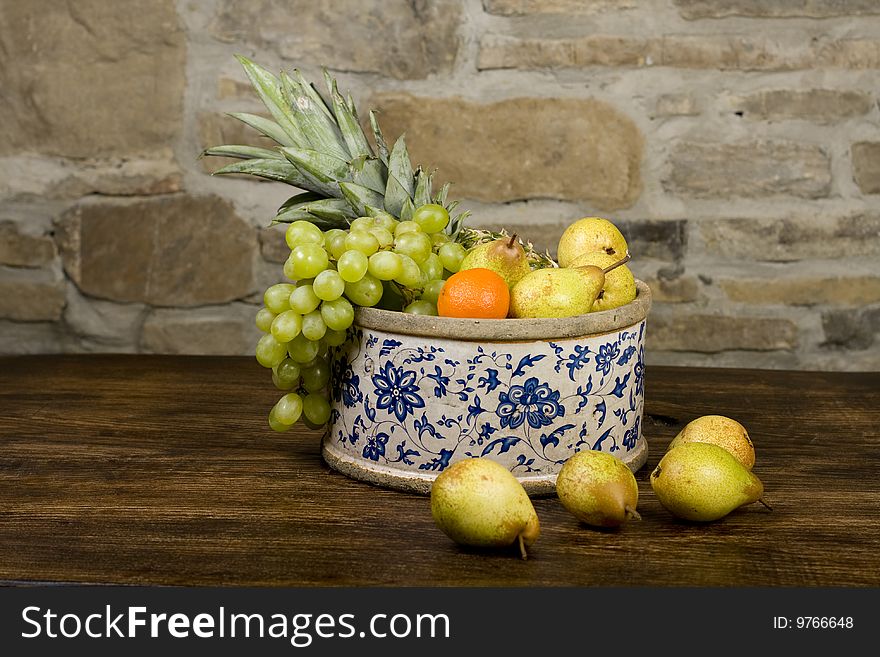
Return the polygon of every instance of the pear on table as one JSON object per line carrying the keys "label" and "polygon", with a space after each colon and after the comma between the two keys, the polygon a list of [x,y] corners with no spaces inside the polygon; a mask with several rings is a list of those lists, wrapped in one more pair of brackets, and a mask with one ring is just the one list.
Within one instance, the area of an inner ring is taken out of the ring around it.
{"label": "pear on table", "polygon": [[628,262],[631,257],[627,253],[625,257],[604,268],[593,265],[571,268],[552,268],[535,270],[523,277],[511,290],[510,315],[516,318],[559,318],[575,316],[591,312],[595,302],[605,284],[605,278],[608,273]]}
{"label": "pear on table", "polygon": [[753,444],[745,427],[734,419],[719,415],[706,415],[697,418],[686,425],[682,430],[670,443],[669,449],[684,443],[699,442],[715,444],[727,450],[748,469],[752,469],[755,463],[755,452]]}
{"label": "pear on table", "polygon": [[586,450],[577,453],[567,459],[557,475],[556,492],[563,506],[585,524],[598,527],[619,527],[629,520],[641,518],[636,509],[638,501],[638,485],[632,472],[621,460],[610,454],[598,451]]}
{"label": "pear on table", "polygon": [[761,480],[725,449],[712,443],[691,442],[680,444],[666,452],[650,476],[651,485],[662,506],[678,518],[698,522],[708,522],[720,519],[738,508],[758,501],[770,508],[764,497],[764,488]]}
{"label": "pear on table", "polygon": [[476,547],[503,547],[518,543],[523,560],[527,557],[526,548],[532,545],[540,535],[539,520],[530,499],[521,484],[512,473],[499,463],[488,458],[468,458],[450,465],[433,481],[430,496],[431,510],[434,521],[445,534],[458,544]]}

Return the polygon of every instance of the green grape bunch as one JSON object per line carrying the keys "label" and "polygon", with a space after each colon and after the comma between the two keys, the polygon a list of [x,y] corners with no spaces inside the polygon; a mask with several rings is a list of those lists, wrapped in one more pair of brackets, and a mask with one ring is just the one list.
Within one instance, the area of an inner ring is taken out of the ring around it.
{"label": "green grape bunch", "polygon": [[272,380],[278,389],[285,392],[269,412],[269,426],[276,431],[286,431],[303,417],[308,426],[319,427],[329,420],[331,410],[327,392],[330,374],[330,351],[343,343],[354,320],[354,306],[373,307],[381,304],[388,309],[424,315],[437,315],[436,303],[446,277],[457,271],[465,254],[464,246],[449,240],[445,230],[449,222],[448,210],[437,204],[426,204],[414,210],[411,220],[400,221],[386,212],[355,218],[347,229],[335,228],[324,231],[310,221],[298,220],[289,224],[284,237],[291,252],[283,266],[283,275],[291,281],[272,285],[264,293],[264,304],[256,314],[256,326],[265,333],[256,345],[256,358],[260,365],[272,369]]}

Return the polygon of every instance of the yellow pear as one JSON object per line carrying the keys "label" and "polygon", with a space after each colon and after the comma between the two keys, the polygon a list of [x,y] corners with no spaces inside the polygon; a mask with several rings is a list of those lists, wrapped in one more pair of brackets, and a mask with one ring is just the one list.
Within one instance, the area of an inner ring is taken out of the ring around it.
{"label": "yellow pear", "polygon": [[521,244],[517,241],[517,234],[510,237],[503,237],[487,243],[481,244],[468,251],[461,263],[459,271],[476,268],[486,268],[498,273],[505,281],[510,289],[522,278],[531,271],[525,251]]}
{"label": "yellow pear", "polygon": [[739,507],[760,501],[769,508],[769,504],[762,498],[764,492],[763,483],[728,451],[714,444],[695,442],[680,444],[666,452],[650,476],[651,485],[662,506],[675,516],[692,521],[707,522],[720,519]]}
{"label": "yellow pear", "polygon": [[[605,282],[593,305],[592,310],[594,312],[607,310],[628,304],[636,298],[636,288],[635,279],[631,271],[625,264],[607,272]],[[601,251],[594,251],[581,254],[569,264],[570,268],[592,265],[602,268],[615,264],[620,258]]]}
{"label": "yellow pear", "polygon": [[548,268],[535,270],[523,277],[511,290],[509,316],[516,318],[559,318],[579,315],[591,312],[597,297],[605,284],[606,275],[630,260],[628,253],[624,258],[603,269],[593,265],[587,265],[575,268]]}
{"label": "yellow pear", "polygon": [[715,444],[727,450],[748,469],[752,469],[755,463],[755,452],[753,444],[745,427],[735,420],[721,415],[706,415],[698,418],[688,423],[670,444],[668,450],[681,443],[698,442]]}
{"label": "yellow pear", "polygon": [[539,520],[530,499],[521,484],[507,468],[488,458],[468,458],[450,465],[434,480],[431,490],[431,509],[433,518],[438,527],[455,542],[464,545],[479,547],[504,547],[518,542],[523,559],[527,556],[526,549],[538,539],[540,532]]}
{"label": "yellow pear", "polygon": [[618,228],[611,222],[606,219],[597,217],[586,217],[576,221],[567,227],[560,238],[557,250],[557,261],[561,267],[568,267],[573,260],[584,253],[596,251],[602,251],[616,259],[623,257],[628,251],[626,240]]}
{"label": "yellow pear", "polygon": [[556,482],[556,492],[563,506],[585,524],[601,527],[618,527],[628,520],[641,518],[636,509],[638,501],[638,485],[632,472],[621,460],[610,454],[597,451],[587,450],[576,453],[566,460],[558,474]]}

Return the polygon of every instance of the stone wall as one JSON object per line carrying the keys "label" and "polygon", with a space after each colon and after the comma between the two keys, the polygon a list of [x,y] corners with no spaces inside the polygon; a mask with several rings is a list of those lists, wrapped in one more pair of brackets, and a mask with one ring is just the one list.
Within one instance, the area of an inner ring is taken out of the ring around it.
{"label": "stone wall", "polygon": [[1,353],[122,352],[221,354],[251,354],[258,333],[252,322],[264,287],[281,279],[282,237],[263,226],[292,191],[284,185],[210,176],[220,163],[197,158],[202,148],[223,143],[259,143],[225,112],[261,110],[232,54],[244,54],[273,69],[295,67],[319,81],[321,64],[329,67],[362,108],[377,107],[386,135],[406,131],[414,161],[437,169],[474,213],[474,225],[509,227],[551,252],[566,223],[585,215],[606,215],[622,228],[634,253],[633,271],[652,286],[656,303],[649,322],[649,363],[778,368],[867,370],[880,368],[880,7],[876,0],[277,0],[153,0],[133,11],[129,2],[0,0],[0,341]]}

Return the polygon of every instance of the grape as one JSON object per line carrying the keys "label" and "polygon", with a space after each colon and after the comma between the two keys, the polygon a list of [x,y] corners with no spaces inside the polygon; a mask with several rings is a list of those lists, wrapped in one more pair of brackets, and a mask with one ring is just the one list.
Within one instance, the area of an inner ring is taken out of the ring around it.
{"label": "grape", "polygon": [[285,236],[286,242],[292,251],[297,245],[311,243],[321,245],[324,241],[324,236],[320,229],[310,222],[303,220],[292,222],[288,227]]}
{"label": "grape", "polygon": [[292,310],[288,310],[276,316],[271,325],[271,333],[279,343],[284,343],[288,342],[298,335],[303,327],[302,315]]}
{"label": "grape", "polygon": [[303,371],[302,376],[303,386],[307,392],[314,393],[320,391],[328,384],[330,375],[330,368],[327,362],[323,359],[319,359],[314,366]]}
{"label": "grape", "polygon": [[394,231],[395,238],[399,237],[403,234],[411,232],[422,232],[421,228],[418,224],[413,221],[402,221],[397,224]]}
{"label": "grape", "polygon": [[345,294],[354,304],[364,307],[371,307],[376,305],[382,297],[383,293],[382,282],[368,273],[360,281],[345,284]]}
{"label": "grape", "polygon": [[425,261],[431,253],[433,245],[430,237],[424,233],[420,232],[408,232],[397,237],[395,241],[394,249],[397,253],[410,256],[416,263],[421,263]]}
{"label": "grape", "polygon": [[[342,345],[346,340],[348,335],[346,330],[336,330],[329,327],[329,324],[326,334],[325,332],[324,340],[325,344],[330,347],[334,347]],[[337,303],[335,302],[326,302],[329,303]]]}
{"label": "grape", "polygon": [[446,243],[450,242],[450,237],[446,233],[440,232],[438,233],[434,233],[430,235],[434,247],[441,246]]}
{"label": "grape", "polygon": [[393,233],[398,223],[397,219],[389,213],[383,211],[379,211],[372,217],[374,224],[374,226],[383,228]]}
{"label": "grape", "polygon": [[296,286],[290,284],[282,283],[268,287],[264,294],[264,304],[273,314],[278,314],[289,309],[289,298]]}
{"label": "grape", "polygon": [[420,288],[423,282],[423,273],[416,262],[407,255],[400,255],[401,260],[403,265],[401,273],[393,279],[402,285],[413,289]]}
{"label": "grape", "polygon": [[326,327],[338,331],[343,331],[353,324],[354,310],[351,304],[347,299],[341,297],[335,300],[323,302],[321,308],[320,312]]}
{"label": "grape", "polygon": [[312,284],[314,280],[313,278],[304,278],[296,281],[295,285],[298,289],[298,287],[308,286],[312,285]]}
{"label": "grape", "polygon": [[264,307],[257,312],[255,320],[256,326],[265,333],[269,332],[271,328],[271,324],[276,315],[266,308]]}
{"label": "grape", "polygon": [[328,240],[327,249],[333,258],[338,259],[347,249],[346,243],[348,232],[339,230],[341,231]]}
{"label": "grape", "polygon": [[445,280],[441,279],[436,279],[430,281],[425,284],[423,291],[421,295],[421,299],[429,301],[436,304],[440,294],[445,284]]}
{"label": "grape", "polygon": [[392,245],[394,241],[394,235],[387,229],[379,227],[375,227],[369,231],[377,240],[381,249]]}
{"label": "grape", "polygon": [[288,393],[281,397],[270,412],[274,413],[275,419],[282,424],[291,425],[295,424],[302,414],[304,404],[302,398],[297,393]]}
{"label": "grape", "polygon": [[443,276],[443,266],[438,255],[433,253],[431,253],[425,261],[419,264],[420,267],[426,275],[428,280],[441,279]]}
{"label": "grape", "polygon": [[368,269],[370,274],[380,280],[392,280],[401,274],[403,270],[403,263],[399,254],[389,251],[380,251],[370,256],[369,260]]}
{"label": "grape", "polygon": [[328,267],[329,259],[327,253],[321,245],[317,244],[308,243],[296,246],[289,257],[293,261],[292,270],[296,279],[300,279],[316,277],[317,275]]}
{"label": "grape", "polygon": [[272,368],[279,364],[285,357],[287,349],[285,344],[278,342],[272,334],[266,334],[261,337],[257,344],[255,351],[256,359],[263,367]]}
{"label": "grape", "polygon": [[355,282],[361,279],[367,271],[368,265],[368,260],[366,255],[359,251],[355,250],[348,250],[338,259],[337,268],[338,272],[345,282]]}
{"label": "grape", "polygon": [[319,310],[315,310],[302,317],[302,334],[308,339],[316,342],[322,339],[326,331],[326,325]]}
{"label": "grape", "polygon": [[448,212],[443,206],[436,204],[425,204],[415,210],[411,219],[418,224],[426,233],[434,233],[442,231],[447,225],[449,221],[449,216]]}
{"label": "grape", "polygon": [[350,231],[357,231],[359,230],[368,232],[376,225],[371,217],[361,216],[352,220],[349,227]]}
{"label": "grape", "polygon": [[324,233],[323,245],[326,251],[331,252],[331,246],[334,240],[340,237],[344,239],[347,234],[347,231],[338,228],[334,228],[329,230]]}
{"label": "grape", "polygon": [[275,409],[274,406],[268,415],[268,423],[271,429],[278,432],[282,432],[286,431],[290,429],[292,425],[288,424],[284,424],[280,422],[277,418],[275,414]]}
{"label": "grape", "polygon": [[449,242],[442,245],[438,251],[438,255],[443,266],[447,270],[453,273],[458,272],[462,261],[467,253],[461,244],[454,242]]}
{"label": "grape", "polygon": [[297,288],[290,294],[289,301],[291,309],[303,315],[315,310],[319,305],[321,301],[314,292],[312,285],[307,284]]}
{"label": "grape", "polygon": [[308,420],[315,425],[324,425],[329,419],[331,411],[329,403],[324,395],[312,392],[308,394],[303,400],[303,413]]}
{"label": "grape", "polygon": [[296,280],[297,278],[294,272],[294,261],[291,254],[286,260],[283,266],[282,270],[285,277],[291,280]]}
{"label": "grape", "polygon": [[375,236],[366,231],[352,231],[346,236],[345,243],[346,248],[361,251],[364,255],[369,256],[379,250],[379,243]]}
{"label": "grape", "polygon": [[330,301],[339,297],[343,294],[345,287],[345,282],[338,272],[330,270],[325,270],[316,276],[312,286],[314,294],[320,299],[324,301]]}
{"label": "grape", "polygon": [[419,300],[414,301],[404,308],[403,312],[412,314],[437,316],[438,314],[435,304],[426,300]]}
{"label": "grape", "polygon": [[284,359],[277,365],[273,369],[273,381],[278,389],[289,390],[296,386],[299,381],[301,373],[300,365],[288,357]]}
{"label": "grape", "polygon": [[321,346],[318,342],[312,341],[307,338],[301,333],[287,344],[287,351],[291,359],[300,364],[307,363],[316,357],[319,353]]}

